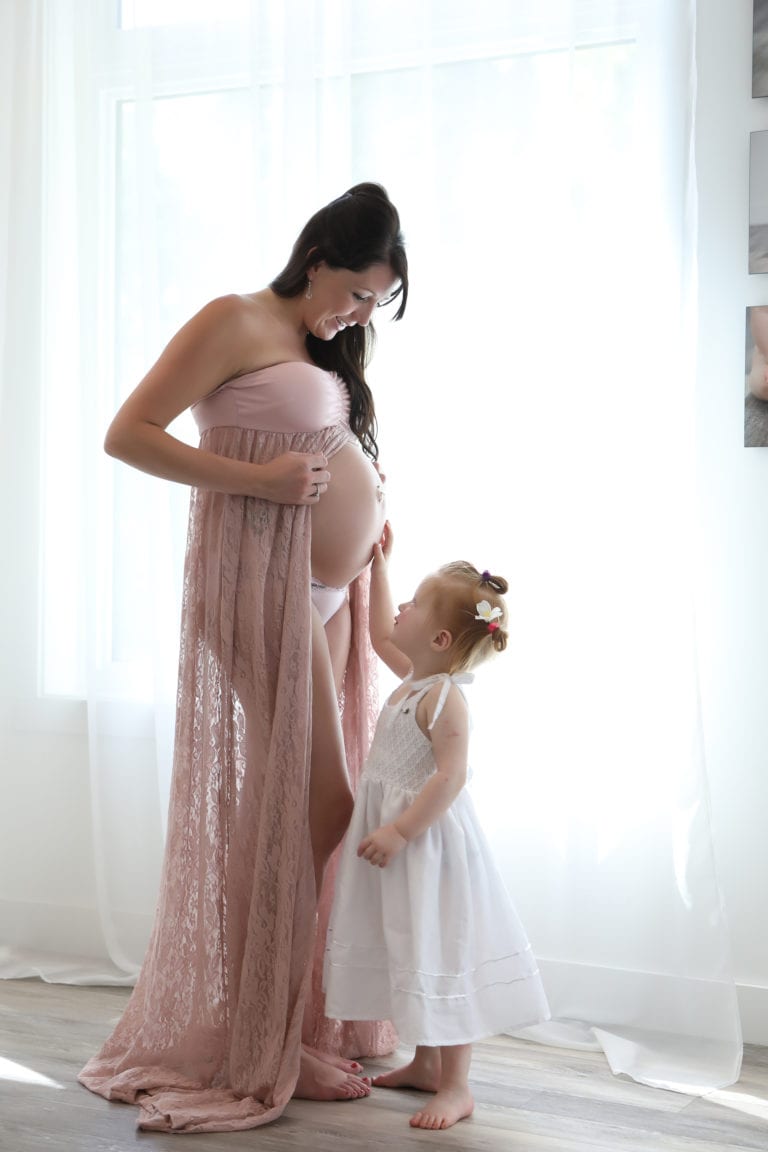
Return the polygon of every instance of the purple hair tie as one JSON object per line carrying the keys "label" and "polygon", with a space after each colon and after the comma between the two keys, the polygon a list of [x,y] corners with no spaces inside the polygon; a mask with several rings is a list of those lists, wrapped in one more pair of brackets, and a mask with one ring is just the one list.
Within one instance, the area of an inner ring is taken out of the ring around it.
{"label": "purple hair tie", "polygon": [[488,570],[484,570],[481,575],[481,583],[489,583],[491,580],[491,575]]}

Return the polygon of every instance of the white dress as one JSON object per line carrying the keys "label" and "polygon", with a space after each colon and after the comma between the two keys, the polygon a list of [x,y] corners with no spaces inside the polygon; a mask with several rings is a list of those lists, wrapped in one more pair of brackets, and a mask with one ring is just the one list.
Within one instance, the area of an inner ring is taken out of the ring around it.
{"label": "white dress", "polygon": [[355,855],[360,841],[374,829],[397,820],[436,769],[431,743],[414,719],[419,700],[438,680],[444,682],[432,723],[437,719],[451,684],[472,680],[465,674],[436,676],[411,683],[411,692],[396,704],[387,703],[381,713],[370,753],[359,783],[352,819],[343,845],[327,939],[324,971],[327,1015],[341,1019],[391,1019],[405,1044],[435,1046],[468,1043],[502,1032],[525,1027],[549,1018],[549,1009],[534,956],[479,825],[472,801],[465,788],[441,817],[411,842],[384,868],[375,867]]}

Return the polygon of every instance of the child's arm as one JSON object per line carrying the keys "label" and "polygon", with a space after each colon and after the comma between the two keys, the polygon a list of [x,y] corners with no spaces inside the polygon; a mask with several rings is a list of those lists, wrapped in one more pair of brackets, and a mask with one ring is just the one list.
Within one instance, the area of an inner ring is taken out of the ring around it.
{"label": "child's arm", "polygon": [[449,691],[444,707],[431,733],[433,752],[437,769],[405,812],[392,823],[381,827],[362,840],[357,851],[357,855],[380,867],[384,867],[414,838],[422,833],[446,811],[458,795],[466,782],[469,728],[467,708],[461,692],[453,685]]}
{"label": "child's arm", "polygon": [[393,642],[395,609],[388,580],[387,563],[392,547],[392,528],[387,521],[380,543],[374,545],[371,575],[369,610],[369,629],[372,645],[376,653],[395,674],[402,679],[409,674],[412,668],[411,661]]}

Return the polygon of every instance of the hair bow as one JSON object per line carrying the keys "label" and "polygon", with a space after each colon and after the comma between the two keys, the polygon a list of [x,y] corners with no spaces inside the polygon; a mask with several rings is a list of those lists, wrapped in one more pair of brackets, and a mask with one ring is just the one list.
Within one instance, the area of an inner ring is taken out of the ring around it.
{"label": "hair bow", "polygon": [[490,632],[495,631],[499,626],[498,618],[502,616],[502,609],[497,606],[492,608],[490,604],[486,599],[476,604],[477,613],[474,619],[485,621]]}

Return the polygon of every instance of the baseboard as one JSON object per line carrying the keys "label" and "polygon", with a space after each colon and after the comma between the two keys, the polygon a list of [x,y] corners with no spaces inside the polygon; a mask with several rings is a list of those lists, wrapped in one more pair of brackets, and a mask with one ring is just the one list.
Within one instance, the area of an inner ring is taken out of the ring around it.
{"label": "baseboard", "polygon": [[742,1025],[743,1038],[745,1043],[768,1047],[768,988],[759,986],[737,985],[737,995]]}
{"label": "baseboard", "polygon": [[120,914],[121,933],[118,943],[118,950],[134,958],[122,969],[112,960],[98,912],[95,908],[0,900],[0,978],[20,978],[34,976],[59,983],[116,984],[131,983],[137,973],[151,928],[151,918],[130,912]]}
{"label": "baseboard", "polygon": [[[643,1027],[651,1031],[697,1035],[738,1040],[738,1034],[734,1035],[734,1016],[738,1010],[744,1042],[768,1047],[768,987],[734,985],[730,980],[634,971],[551,960],[539,957],[539,965],[553,1012],[558,1019],[579,1020],[606,1027],[618,1021],[634,1026],[641,1018]],[[637,1005],[639,1015],[633,1018],[633,1005]]]}

